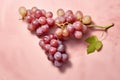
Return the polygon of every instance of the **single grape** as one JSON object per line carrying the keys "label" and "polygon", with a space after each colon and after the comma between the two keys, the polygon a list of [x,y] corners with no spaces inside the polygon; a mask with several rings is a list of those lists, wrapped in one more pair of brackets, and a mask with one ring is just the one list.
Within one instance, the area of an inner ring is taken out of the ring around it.
{"label": "single grape", "polygon": [[41,27],[43,32],[45,33],[49,31],[49,27],[48,24],[43,25]]}
{"label": "single grape", "polygon": [[38,22],[42,25],[46,24],[47,22],[45,17],[41,16],[38,20]]}
{"label": "single grape", "polygon": [[76,20],[81,21],[83,17],[83,13],[81,11],[77,11],[75,14]]}
{"label": "single grape", "polygon": [[62,34],[64,37],[68,37],[70,33],[69,32],[67,29],[64,29],[62,33]]}
{"label": "single grape", "polygon": [[72,34],[75,30],[72,24],[68,24],[70,25],[67,25],[67,30],[70,31],[68,32]]}
{"label": "single grape", "polygon": [[54,19],[50,18],[47,18],[47,23],[49,26],[53,26],[54,24]]}
{"label": "single grape", "polygon": [[59,67],[60,67],[64,64],[62,62],[55,60],[54,62],[54,66]]}
{"label": "single grape", "polygon": [[45,47],[45,44],[43,40],[40,40],[39,43],[40,47],[43,48]]}
{"label": "single grape", "polygon": [[31,11],[33,14],[39,9],[36,7],[32,7],[31,10]]}
{"label": "single grape", "polygon": [[49,45],[51,44],[45,44],[44,47],[45,52],[48,52],[51,46]]}
{"label": "single grape", "polygon": [[73,14],[72,10],[67,10],[65,13],[66,18],[67,17],[73,15]]}
{"label": "single grape", "polygon": [[30,23],[32,22],[33,18],[32,16],[28,15],[25,17],[25,22]]}
{"label": "single grape", "polygon": [[35,31],[36,27],[35,28],[32,24],[28,24],[28,25],[27,29],[32,32]]}
{"label": "single grape", "polygon": [[34,14],[36,18],[38,18],[42,16],[42,14],[41,10],[37,9]]}
{"label": "single grape", "polygon": [[43,31],[41,27],[40,27],[36,29],[36,35],[39,36],[43,35]]}
{"label": "single grape", "polygon": [[80,31],[76,31],[75,30],[74,35],[76,39],[81,39],[82,37],[82,32]]}
{"label": "single grape", "polygon": [[84,24],[90,24],[92,21],[91,17],[88,15],[87,15],[83,17],[82,22]]}
{"label": "single grape", "polygon": [[88,28],[87,27],[86,25],[83,25],[82,30],[83,33],[86,33]]}
{"label": "single grape", "polygon": [[65,47],[62,43],[60,44],[59,45],[57,49],[59,52],[65,52]]}
{"label": "single grape", "polygon": [[82,23],[79,21],[75,21],[73,24],[73,26],[75,29],[76,30],[80,31],[82,28]]}
{"label": "single grape", "polygon": [[50,47],[49,52],[49,54],[54,55],[56,53],[57,49],[54,47]]}
{"label": "single grape", "polygon": [[45,36],[44,35],[43,40],[45,43],[45,44],[49,44],[50,42],[50,37],[49,36]]}
{"label": "single grape", "polygon": [[65,62],[68,60],[68,55],[65,53],[63,53],[62,56],[62,61]]}
{"label": "single grape", "polygon": [[57,31],[56,29],[55,33],[58,37],[62,37],[63,32],[61,28],[57,28]]}
{"label": "single grape", "polygon": [[50,36],[49,34],[50,40],[54,39],[58,39],[57,38],[54,34],[50,34]]}
{"label": "single grape", "polygon": [[33,25],[35,29],[39,27],[40,25],[38,21],[38,19],[32,21],[32,25]]}
{"label": "single grape", "polygon": [[54,55],[55,60],[61,60],[62,56],[61,52],[56,52]]}
{"label": "single grape", "polygon": [[60,45],[63,44],[61,40],[58,40],[58,44]]}
{"label": "single grape", "polygon": [[46,11],[43,9],[41,9],[42,15],[43,16],[45,17],[46,15]]}
{"label": "single grape", "polygon": [[27,11],[25,7],[20,7],[19,10],[19,12],[23,19],[27,14]]}
{"label": "single grape", "polygon": [[53,17],[53,13],[49,11],[49,12],[46,13],[46,17],[48,18],[52,18]]}
{"label": "single grape", "polygon": [[75,16],[74,15],[70,15],[66,17],[66,21],[70,23],[73,23],[75,20]]}
{"label": "single grape", "polygon": [[50,54],[47,55],[48,59],[49,60],[53,62],[54,60],[54,56]]}
{"label": "single grape", "polygon": [[64,16],[65,14],[64,10],[62,9],[58,9],[57,11],[57,15],[60,16]]}
{"label": "single grape", "polygon": [[55,39],[53,39],[50,41],[50,45],[54,47],[58,47],[58,41]]}

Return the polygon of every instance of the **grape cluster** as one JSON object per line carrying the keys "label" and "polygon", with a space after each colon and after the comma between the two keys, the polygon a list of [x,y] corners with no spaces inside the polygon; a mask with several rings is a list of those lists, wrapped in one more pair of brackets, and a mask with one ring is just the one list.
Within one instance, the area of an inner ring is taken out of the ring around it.
{"label": "grape cluster", "polygon": [[87,32],[87,26],[86,25],[91,23],[91,17],[87,15],[85,16],[82,15],[84,14],[80,11],[78,11],[74,14],[71,10],[67,10],[66,12],[62,9],[58,9],[57,14],[58,16],[55,20],[55,24],[59,27],[56,31],[55,33],[59,38],[70,37],[68,36],[73,36],[77,39],[81,39],[83,35],[83,34]]}
{"label": "grape cluster", "polygon": [[37,36],[41,36],[47,33],[48,32],[50,27],[53,27],[54,23],[54,19],[51,17],[53,17],[53,13],[49,11],[47,12],[43,9],[41,9],[41,10],[35,7],[34,7],[31,9],[26,10],[26,8],[24,7],[22,7],[19,9],[22,15],[22,19],[26,22],[28,23],[28,27],[27,27],[29,31],[34,32],[35,32]]}
{"label": "grape cluster", "polygon": [[[54,19],[53,18],[53,13],[49,11],[50,12],[47,12],[43,9],[39,9],[35,7],[34,7],[31,9],[27,9],[24,7],[20,7],[19,10],[20,15],[22,16],[22,20],[28,23],[28,27],[27,27],[29,31],[34,32],[37,36],[41,37],[41,39],[39,43],[40,47],[44,50],[49,60],[57,67],[61,67],[64,63],[68,61],[68,54],[66,54],[65,47],[61,39],[63,39],[67,37],[73,36],[77,39],[81,39],[84,33],[86,33],[87,29],[87,27],[86,25],[91,23],[91,17],[89,16],[83,16],[82,12],[81,11],[77,11],[74,15],[73,12],[70,10],[66,11],[66,12],[62,9],[58,9],[57,13],[58,17]],[[49,29],[55,27],[53,26],[57,26],[56,32],[55,30],[53,34],[45,34],[47,33],[51,30]]]}
{"label": "grape cluster", "polygon": [[59,40],[55,35],[51,34],[49,35],[47,35],[42,38],[39,43],[39,44],[41,47],[45,52],[48,58],[48,60],[49,60],[57,67],[61,67],[65,61],[66,63],[68,59],[68,56],[65,51],[65,47],[63,43],[61,43],[63,42]]}

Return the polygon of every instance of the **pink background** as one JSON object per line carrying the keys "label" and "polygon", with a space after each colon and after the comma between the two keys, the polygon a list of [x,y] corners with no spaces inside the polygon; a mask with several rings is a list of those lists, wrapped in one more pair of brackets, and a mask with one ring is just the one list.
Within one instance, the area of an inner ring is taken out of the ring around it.
{"label": "pink background", "polygon": [[[120,27],[120,0],[0,0],[0,80],[120,80]],[[39,46],[38,44],[39,40],[36,36],[31,35],[29,31],[26,29],[27,25],[23,22],[19,20],[20,16],[18,12],[18,8],[21,6],[24,6],[28,8],[35,6],[39,8],[43,8],[48,11],[52,11],[55,12],[58,8],[62,8],[66,10],[69,9],[74,10],[72,11],[80,10],[85,14],[91,15],[95,23],[103,25],[111,23],[115,23],[115,26],[109,29],[107,33],[105,33],[103,37],[101,37],[102,33],[101,31],[93,31],[93,30],[88,33],[87,36],[92,34],[97,35],[104,45],[102,50],[99,52],[94,52],[93,54],[87,55],[86,52],[86,48],[87,44],[84,41],[84,37],[83,39],[79,41],[75,41],[71,40],[66,42],[67,48],[67,52],[69,53],[70,57],[70,61],[71,63],[66,64],[66,67],[63,67],[61,72],[56,68],[47,60],[46,56],[43,51]]]}

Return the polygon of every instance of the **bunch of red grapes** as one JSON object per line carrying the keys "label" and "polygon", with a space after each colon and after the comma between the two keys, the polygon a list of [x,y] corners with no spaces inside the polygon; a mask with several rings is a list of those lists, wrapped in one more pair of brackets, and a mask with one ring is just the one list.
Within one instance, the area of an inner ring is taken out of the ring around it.
{"label": "bunch of red grapes", "polygon": [[[43,9],[39,9],[35,7],[34,7],[31,9],[27,9],[24,7],[20,7],[19,10],[20,15],[22,16],[22,20],[28,23],[28,27],[27,27],[29,31],[34,33],[36,35],[40,37],[41,39],[39,43],[40,47],[44,50],[49,60],[57,67],[61,67],[64,63],[68,61],[68,54],[66,54],[65,47],[65,46],[62,41],[67,37],[67,38],[73,36],[77,39],[81,39],[84,33],[86,33],[87,29],[87,25],[91,23],[91,17],[89,16],[83,16],[82,12],[81,11],[77,11],[75,14],[70,10],[66,11],[66,12],[62,9],[58,9],[57,13],[58,17],[54,19],[53,17],[53,13],[49,11],[47,12]],[[55,32],[54,30],[53,33],[50,33],[51,28],[55,28]]]}

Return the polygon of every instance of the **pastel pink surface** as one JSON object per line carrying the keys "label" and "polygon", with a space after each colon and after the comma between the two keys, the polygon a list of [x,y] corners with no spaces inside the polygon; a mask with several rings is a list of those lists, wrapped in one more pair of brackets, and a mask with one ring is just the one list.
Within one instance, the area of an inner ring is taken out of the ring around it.
{"label": "pastel pink surface", "polygon": [[[2,0],[4,1],[0,1],[0,37],[1,35],[0,42],[0,80],[120,80],[120,57],[119,59],[120,51],[120,34],[120,26],[119,28],[120,22],[120,0],[75,0],[43,0],[28,0],[24,1],[12,0]],[[107,33],[106,32],[102,38],[101,38],[102,33],[101,31],[93,31],[88,35],[92,35],[92,34],[96,35],[101,39],[103,43],[103,47],[101,51],[99,52],[94,52],[93,54],[87,55],[86,52],[86,44],[84,41],[84,37],[83,39],[79,41],[75,41],[71,40],[67,42],[66,43],[67,47],[67,51],[70,56],[70,61],[71,63],[66,65],[65,71],[60,71],[56,68],[52,66],[52,64],[48,61],[44,52],[39,46],[38,44],[39,40],[37,37],[32,35],[27,29],[27,25],[23,22],[19,20],[20,16],[19,17],[18,8],[21,6],[25,6],[26,8],[30,8],[34,6],[45,9],[45,10],[55,12],[58,8],[62,8],[66,10],[70,9],[74,11],[80,10],[85,14],[91,15],[95,23],[103,25],[111,23],[115,23],[115,26],[109,29]]]}

